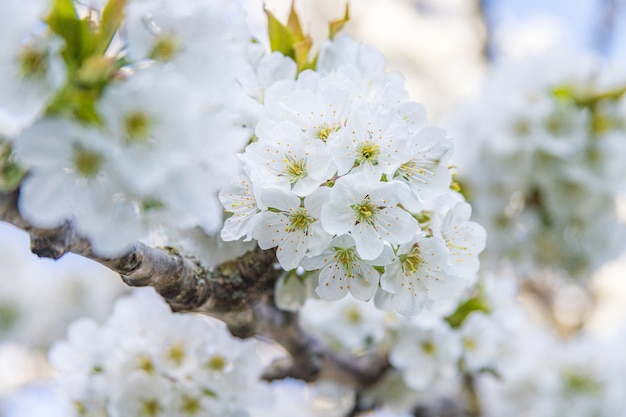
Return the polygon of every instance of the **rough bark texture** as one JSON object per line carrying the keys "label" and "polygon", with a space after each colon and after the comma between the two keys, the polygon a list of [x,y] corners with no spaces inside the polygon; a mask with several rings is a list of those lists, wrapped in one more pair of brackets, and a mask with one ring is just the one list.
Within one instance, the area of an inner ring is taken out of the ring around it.
{"label": "rough bark texture", "polygon": [[290,354],[290,358],[275,362],[266,373],[266,380],[290,377],[311,381],[321,378],[329,378],[352,386],[358,391],[375,383],[389,367],[386,354],[374,353],[359,358],[338,354],[304,331],[299,325],[297,314],[279,310],[273,303],[274,283],[282,272],[276,263],[275,251],[257,249],[209,270],[205,268],[195,260],[182,256],[174,247],[154,248],[137,241],[127,253],[115,258],[108,258],[95,255],[88,240],[76,234],[70,221],[55,229],[42,229],[34,227],[19,214],[17,203],[19,196],[18,191],[11,193],[0,193],[0,219],[28,232],[31,237],[31,250],[39,256],[57,259],[69,252],[83,256],[99,263],[118,273],[128,286],[153,286],[174,311],[191,311],[204,313],[223,320],[234,335],[241,337],[262,336],[281,344]]}
{"label": "rough bark texture", "polygon": [[18,192],[8,194],[0,192],[0,219],[26,231],[31,235],[31,251],[41,257],[57,259],[69,252],[80,255],[99,263],[119,274],[127,285],[136,287],[151,286],[165,299],[174,311],[197,311],[216,314],[244,310],[259,300],[266,293],[273,288],[273,284],[280,271],[273,267],[276,261],[274,252],[257,249],[235,260],[224,263],[212,271],[207,270],[195,260],[184,257],[173,247],[154,248],[137,241],[125,254],[114,258],[103,257],[94,253],[88,240],[76,234],[70,222],[54,229],[41,229],[33,226],[19,214],[17,207]]}

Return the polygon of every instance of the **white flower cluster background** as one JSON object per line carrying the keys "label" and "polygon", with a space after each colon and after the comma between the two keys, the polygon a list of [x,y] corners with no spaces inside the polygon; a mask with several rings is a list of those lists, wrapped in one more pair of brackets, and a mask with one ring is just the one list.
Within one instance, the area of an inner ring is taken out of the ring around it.
{"label": "white flower cluster background", "polygon": [[[0,416],[137,417],[292,417],[422,417],[426,416],[517,417],[621,417],[626,404],[625,316],[624,253],[626,242],[626,48],[621,43],[626,4],[608,1],[602,6],[583,0],[553,11],[533,2],[444,0],[354,0],[344,30],[328,33],[328,22],[348,12],[344,3],[328,0],[294,2],[301,21],[285,25],[312,34],[312,48],[289,57],[277,50],[268,15],[284,22],[290,11],[290,1],[168,0],[8,0],[0,3],[0,193],[19,191],[18,212],[36,229],[73,227],[102,259],[124,255],[136,241],[170,247],[210,269],[255,247],[274,250],[279,275],[271,303],[296,318],[300,329],[338,358],[384,358],[384,367],[375,380],[356,385],[323,377],[312,381],[267,378],[270,365],[287,357],[279,345],[263,338],[237,339],[220,320],[194,313],[174,313],[152,288],[130,290],[108,269],[70,254],[55,262],[31,254],[26,233],[0,222]],[[118,15],[119,31],[106,32]]]}

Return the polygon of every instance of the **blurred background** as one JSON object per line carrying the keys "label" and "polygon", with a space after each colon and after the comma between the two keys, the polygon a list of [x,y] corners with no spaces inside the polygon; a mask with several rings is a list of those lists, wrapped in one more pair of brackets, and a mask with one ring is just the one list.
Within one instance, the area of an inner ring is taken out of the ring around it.
{"label": "blurred background", "polygon": [[[512,67],[535,56],[556,55],[555,51],[561,51],[575,62],[563,60],[563,66],[576,66],[579,57],[581,69],[589,57],[596,59],[603,72],[598,78],[612,78],[617,84],[625,82],[626,68],[626,0],[350,0],[350,19],[345,31],[358,40],[374,46],[386,56],[389,70],[401,72],[406,80],[406,87],[412,99],[425,105],[431,122],[447,129],[458,143],[457,154],[468,149],[468,137],[454,137],[460,127],[450,120],[475,105],[476,98],[497,68],[512,61]],[[626,259],[623,254],[593,271],[584,281],[574,285],[559,283],[550,296],[553,311],[567,326],[580,327],[582,323],[606,332],[616,331],[626,319]],[[318,45],[327,36],[327,22],[343,15],[346,2],[337,0],[296,0],[295,5],[306,28]],[[279,18],[286,19],[292,0],[241,0],[248,10],[250,26],[261,41],[267,43],[263,4]],[[620,225],[626,223],[626,207],[622,192],[616,188],[614,192]],[[541,78],[541,74],[552,70],[538,65],[528,77]],[[623,104],[619,118],[626,119],[626,108]],[[626,242],[622,240],[618,244],[620,253],[626,246]],[[504,100],[510,92],[503,89],[501,95]],[[619,178],[621,190],[624,178]],[[494,110],[486,108],[482,113]]]}
{"label": "blurred background", "polygon": [[[595,51],[605,57],[626,61],[626,1],[620,0],[350,0],[350,22],[345,30],[355,38],[378,48],[387,58],[390,70],[399,70],[405,77],[412,99],[424,103],[434,122],[459,99],[475,93],[489,64],[498,60],[546,50],[557,45]],[[315,41],[322,41],[327,33],[327,22],[343,15],[345,2],[340,0],[297,0],[295,5]],[[241,0],[247,7],[251,26],[260,39],[264,39],[266,25],[262,3],[279,18],[287,16],[291,0]]]}
{"label": "blurred background", "polygon": [[[411,98],[426,105],[431,122],[444,125],[449,114],[476,95],[491,67],[502,61],[520,58],[556,48],[587,51],[618,67],[626,68],[626,0],[350,0],[350,21],[345,31],[356,39],[375,46],[387,58],[389,70],[403,73]],[[36,383],[52,374],[45,359],[45,351],[53,341],[63,337],[66,325],[78,316],[87,315],[101,319],[107,314],[114,299],[127,290],[116,275],[76,257],[67,256],[58,262],[38,259],[29,252],[27,235],[13,228],[0,223],[0,417],[51,415],[53,408],[37,409],[49,392]],[[593,273],[588,285],[566,284],[565,290],[552,292],[551,309],[564,326],[580,327],[583,320],[589,326],[605,332],[619,328],[626,318],[626,260],[622,254]],[[344,0],[296,0],[296,7],[303,23],[319,46],[327,32],[327,22],[343,15],[345,4]],[[286,18],[292,0],[239,0],[247,10],[253,34],[267,45],[264,5],[280,19]]]}

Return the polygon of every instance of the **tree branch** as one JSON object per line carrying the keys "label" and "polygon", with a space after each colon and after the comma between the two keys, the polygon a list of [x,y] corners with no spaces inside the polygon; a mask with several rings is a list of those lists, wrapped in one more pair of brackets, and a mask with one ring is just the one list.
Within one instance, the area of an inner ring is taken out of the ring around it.
{"label": "tree branch", "polygon": [[259,303],[255,308],[255,315],[258,319],[256,333],[272,339],[282,345],[291,354],[288,360],[274,362],[270,368],[266,371],[265,378],[269,380],[278,379],[289,377],[310,381],[318,379],[331,379],[340,383],[352,386],[359,391],[376,383],[390,367],[387,355],[382,352],[371,352],[359,357],[352,356],[346,353],[342,354],[331,350],[328,346],[304,331],[299,324],[297,314],[279,310],[271,302]]}
{"label": "tree branch", "polygon": [[226,262],[210,272],[194,259],[183,257],[175,248],[154,248],[137,241],[125,254],[114,258],[103,257],[94,253],[88,240],[76,234],[70,221],[55,229],[42,229],[34,227],[19,214],[17,203],[20,194],[16,191],[11,193],[0,192],[0,219],[14,225],[30,234],[32,252],[41,257],[57,259],[69,252],[85,257],[101,264],[119,274],[127,285],[136,287],[151,286],[164,298],[174,311],[199,311],[210,314],[245,310],[256,303],[273,285],[280,272],[274,265],[276,261],[274,252],[257,249],[233,261]]}
{"label": "tree branch", "polygon": [[125,255],[114,258],[102,257],[94,254],[88,240],[76,234],[70,221],[55,229],[42,229],[34,227],[20,215],[17,204],[19,191],[9,193],[0,192],[0,220],[10,223],[29,233],[31,237],[31,250],[39,256],[57,259],[69,252],[80,255],[99,263],[118,273],[128,286],[153,286],[174,311],[192,311],[204,313],[223,320],[234,335],[239,337],[264,336],[282,345],[292,355],[289,360],[275,362],[265,375],[268,380],[290,377],[311,381],[321,378],[329,378],[354,387],[357,391],[378,381],[390,366],[385,354],[375,353],[358,358],[348,355],[337,354],[300,327],[297,314],[279,310],[273,303],[274,283],[283,270],[276,266],[275,250],[255,249],[234,260],[225,262],[209,271],[194,259],[184,257],[174,248],[153,248],[137,241]]}

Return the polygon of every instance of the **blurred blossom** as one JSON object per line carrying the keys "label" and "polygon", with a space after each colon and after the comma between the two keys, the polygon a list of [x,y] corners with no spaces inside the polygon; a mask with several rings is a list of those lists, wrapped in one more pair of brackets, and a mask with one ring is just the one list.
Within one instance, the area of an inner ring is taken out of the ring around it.
{"label": "blurred blossom", "polygon": [[29,235],[4,223],[0,223],[0,267],[3,272],[0,278],[0,337],[4,340],[11,340],[29,348],[40,349],[46,348],[63,334],[69,322],[81,316],[88,316],[102,318],[109,314],[111,306],[116,297],[129,290],[121,282],[118,275],[98,264],[74,255],[66,255],[58,261],[47,259],[40,259],[29,251]]}

